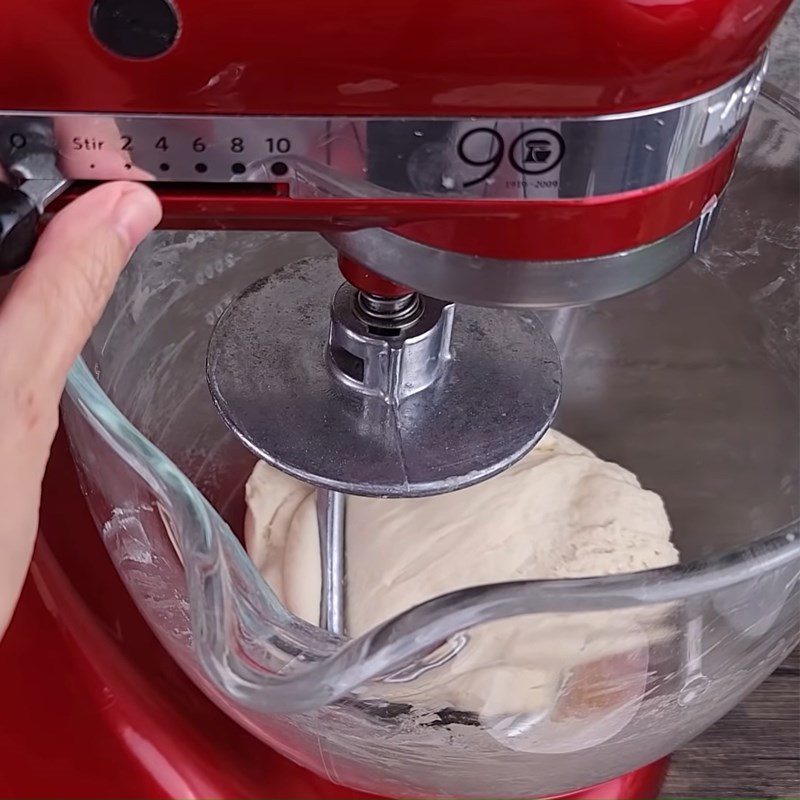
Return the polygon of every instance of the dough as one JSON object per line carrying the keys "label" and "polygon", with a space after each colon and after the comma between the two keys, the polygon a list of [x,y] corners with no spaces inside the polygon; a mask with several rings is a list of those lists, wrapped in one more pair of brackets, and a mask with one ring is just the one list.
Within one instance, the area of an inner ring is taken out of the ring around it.
{"label": "dough", "polygon": [[[530,454],[502,474],[473,487],[448,494],[418,499],[388,500],[350,496],[347,501],[347,633],[354,637],[426,600],[460,588],[513,580],[596,576],[650,569],[675,564],[679,555],[670,541],[670,523],[659,495],[643,489],[632,473],[595,455],[563,434],[550,430]],[[408,682],[382,683],[372,689],[381,697],[423,704],[433,710],[449,706],[486,715],[531,713],[549,708],[576,667],[638,652],[652,642],[664,613],[638,609],[624,612],[559,615],[532,615],[488,624],[469,632],[468,646],[447,664]],[[248,552],[265,579],[291,612],[318,625],[321,576],[314,489],[260,462],[247,482],[245,535]]]}

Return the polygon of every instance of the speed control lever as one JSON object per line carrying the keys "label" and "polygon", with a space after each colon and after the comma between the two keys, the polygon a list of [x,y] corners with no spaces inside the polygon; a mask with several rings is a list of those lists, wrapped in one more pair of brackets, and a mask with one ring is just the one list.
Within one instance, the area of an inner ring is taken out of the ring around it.
{"label": "speed control lever", "polygon": [[[24,117],[13,117],[0,124],[0,275],[16,271],[28,261],[36,242],[40,218],[46,206],[67,188],[69,181],[60,176],[57,164],[57,148],[53,126],[50,121]],[[40,178],[40,174],[58,177]]]}
{"label": "speed control lever", "polygon": [[36,243],[39,221],[46,205],[60,195],[69,185],[70,181],[62,179],[40,179],[23,181],[17,188],[0,182],[0,275],[11,273],[22,267],[29,259]]}

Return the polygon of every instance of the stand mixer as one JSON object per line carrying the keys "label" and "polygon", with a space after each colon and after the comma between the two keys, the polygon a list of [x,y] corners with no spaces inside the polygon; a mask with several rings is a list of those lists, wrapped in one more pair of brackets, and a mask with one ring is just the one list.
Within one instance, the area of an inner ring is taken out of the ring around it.
{"label": "stand mixer", "polygon": [[[618,759],[612,734],[549,753],[545,768],[505,729],[462,718],[491,740],[448,746],[441,715],[431,728],[414,717],[414,743],[394,706],[377,705],[363,686],[435,666],[440,649],[470,627],[524,614],[626,614],[629,627],[647,632],[649,616],[629,607],[640,603],[681,619],[681,688],[674,696],[689,705],[708,681],[697,644],[707,627],[694,604],[702,581],[684,577],[679,592],[665,577],[552,582],[560,587],[499,585],[460,592],[426,603],[369,635],[346,641],[345,494],[400,498],[454,491],[492,477],[526,454],[552,424],[562,395],[563,311],[611,300],[660,279],[698,253],[717,217],[766,68],[765,42],[788,2],[661,5],[627,2],[566,9],[554,2],[378,7],[356,0],[335,8],[313,0],[285,7],[246,2],[96,0],[87,8],[53,0],[46,16],[28,7],[15,9],[0,85],[0,160],[11,181],[0,194],[0,262],[7,271],[26,261],[40,220],[89,182],[125,177],[150,181],[165,203],[164,229],[222,231],[213,238],[164,239],[130,269],[70,383],[64,417],[91,511],[125,584],[161,645],[139,632],[138,667],[179,687],[186,683],[160,646],[227,715],[182,697],[159,724],[157,755],[136,756],[149,778],[128,777],[132,794],[353,797],[296,769],[252,739],[248,732],[334,783],[388,796],[537,796],[576,791],[575,797],[655,797],[671,744],[654,741],[632,759]],[[236,529],[229,496],[244,475],[241,448],[316,487],[323,571],[319,630],[289,616],[261,584],[226,525]],[[48,531],[48,504],[76,505],[52,479],[42,517],[48,548],[36,558],[39,592],[73,597],[65,571],[94,610],[108,598],[126,631],[142,624],[115,579],[84,567]],[[720,566],[718,590],[733,603],[744,580],[773,576],[774,626],[752,652],[760,678],[792,643],[785,611],[797,574],[793,533],[781,530],[783,549],[767,548],[748,569]],[[76,602],[70,607],[97,668],[128,714],[134,694],[156,696],[101,650]],[[191,386],[183,371],[209,384],[215,415],[192,407],[175,442],[163,417]],[[173,325],[165,383],[147,372],[148,335]],[[136,365],[153,394],[137,394],[124,368]],[[650,671],[658,672],[670,659],[651,637]],[[203,320],[212,330],[201,348],[183,349]],[[169,322],[144,310],[151,295],[171,309]],[[200,765],[209,756],[243,777],[220,776]],[[271,763],[271,778],[242,766],[242,756]],[[212,727],[205,739],[190,736],[182,718]],[[715,718],[707,710],[685,724],[695,733]],[[187,272],[196,251],[208,260],[206,272]],[[42,611],[26,598],[30,624],[44,625]],[[209,452],[232,476],[210,477]],[[159,566],[158,586],[172,586],[172,608],[147,569]],[[456,773],[465,757],[482,776]],[[167,786],[165,761],[182,780]],[[49,66],[55,46],[71,57]],[[108,399],[124,413],[97,411]],[[421,746],[434,754],[432,763],[414,754]],[[217,414],[236,437],[220,435]]]}

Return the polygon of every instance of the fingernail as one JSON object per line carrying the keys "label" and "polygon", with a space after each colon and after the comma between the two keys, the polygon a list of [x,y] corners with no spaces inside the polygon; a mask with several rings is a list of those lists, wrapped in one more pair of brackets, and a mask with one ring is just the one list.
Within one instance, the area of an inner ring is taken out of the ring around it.
{"label": "fingernail", "polygon": [[114,215],[116,219],[116,224],[120,232],[129,244],[131,250],[135,249],[144,238],[151,232],[161,219],[162,213],[161,205],[155,193],[145,186],[132,183],[120,196],[114,206]]}

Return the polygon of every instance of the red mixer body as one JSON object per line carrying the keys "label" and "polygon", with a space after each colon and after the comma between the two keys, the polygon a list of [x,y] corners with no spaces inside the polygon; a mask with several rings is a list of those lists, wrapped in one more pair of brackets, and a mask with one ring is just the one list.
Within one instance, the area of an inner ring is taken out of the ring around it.
{"label": "red mixer body", "polygon": [[181,31],[173,48],[160,57],[135,61],[118,57],[95,40],[89,28],[89,3],[50,0],[45,4],[18,3],[5,9],[4,28],[14,39],[0,54],[0,96],[6,109],[37,111],[207,113],[284,115],[399,116],[572,116],[608,114],[669,104],[711,90],[742,71],[754,61],[791,0],[687,0],[678,3],[653,0],[580,0],[567,6],[559,0],[461,0],[407,0],[401,3],[377,3],[372,0],[306,0],[289,4],[257,0],[177,0]]}
{"label": "red mixer body", "polygon": [[[679,3],[648,0],[565,3],[560,0],[424,1],[385,3],[363,0],[268,3],[252,0],[176,2],[178,33],[173,46],[155,58],[126,59],[99,42],[92,32],[88,4],[51,0],[46,4],[19,3],[7,9],[0,49],[0,110],[58,112],[421,118],[580,118],[633,113],[680,103],[714,90],[753,65],[790,0],[687,0]],[[740,137],[679,177],[634,190],[533,202],[418,198],[312,200],[283,196],[280,191],[230,192],[164,185],[167,227],[196,227],[348,229],[379,226],[391,229],[412,240],[455,252],[499,259],[571,260],[621,252],[662,239],[698,217],[709,201],[720,194],[730,176]],[[133,26],[144,25],[124,0],[96,0]]]}

